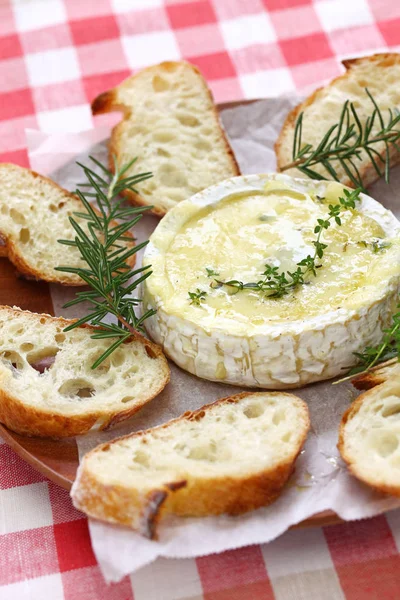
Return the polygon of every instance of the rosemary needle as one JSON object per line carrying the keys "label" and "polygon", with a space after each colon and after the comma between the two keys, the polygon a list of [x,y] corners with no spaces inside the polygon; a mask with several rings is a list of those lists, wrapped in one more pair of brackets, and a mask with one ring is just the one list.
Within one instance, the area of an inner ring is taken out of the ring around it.
{"label": "rosemary needle", "polygon": [[[137,159],[119,168],[114,157],[114,174],[95,158],[89,157],[101,171],[101,175],[84,165],[77,163],[82,169],[87,181],[79,186],[89,191],[78,189],[76,193],[83,205],[83,212],[75,213],[75,217],[86,222],[86,228],[82,227],[74,217],[69,218],[75,233],[75,240],[57,240],[62,244],[76,247],[85,263],[81,268],[66,266],[57,267],[57,271],[78,274],[90,289],[77,292],[75,298],[63,307],[67,308],[85,302],[90,305],[89,313],[68,326],[65,331],[71,330],[85,323],[89,323],[100,328],[92,335],[92,339],[110,339],[110,346],[95,362],[91,368],[96,368],[132,335],[139,335],[144,321],[156,312],[150,309],[139,317],[135,312],[142,300],[132,295],[138,287],[151,273],[150,266],[132,269],[129,264],[129,259],[148,243],[147,241],[133,247],[127,246],[124,242],[133,240],[125,235],[141,219],[143,212],[152,207],[125,207],[122,199],[116,199],[119,194],[127,189],[137,192],[134,186],[151,177],[151,172],[127,176],[126,173]],[[92,207],[89,197],[96,200],[98,211]],[[105,320],[110,314],[114,321],[110,323]]]}
{"label": "rosemary needle", "polygon": [[[378,176],[383,176],[388,183],[391,153],[400,151],[400,114],[397,108],[388,111],[388,116],[386,120],[373,95],[365,88],[366,93],[371,103],[371,113],[364,123],[354,103],[347,100],[343,105],[338,121],[330,127],[316,147],[303,141],[303,125],[304,113],[300,113],[295,123],[292,153],[292,162],[284,166],[279,170],[284,171],[295,168],[313,179],[333,179],[340,182],[338,167],[342,169],[352,184],[365,192],[359,166],[366,154]],[[318,165],[323,168],[325,174],[316,171],[314,167]]]}
{"label": "rosemary needle", "polygon": [[[356,375],[368,372],[381,362],[392,359],[400,360],[400,311],[393,315],[391,328],[384,330],[384,336],[380,344],[374,347],[366,347],[363,353],[354,353],[360,362],[351,369],[346,377],[334,382],[336,384],[351,379]],[[400,305],[396,308],[400,309]]]}
{"label": "rosemary needle", "polygon": [[[384,176],[386,182],[389,183],[389,172],[392,154],[400,151],[400,113],[397,108],[389,109],[387,120],[372,94],[366,87],[365,91],[371,103],[371,113],[363,122],[355,105],[347,100],[343,105],[338,122],[330,127],[316,147],[304,142],[302,129],[304,114],[300,113],[296,121],[292,152],[292,162],[284,166],[281,171],[293,168],[314,179],[334,179],[339,181],[338,166],[342,168],[353,185],[363,191],[364,187],[358,164],[367,155],[378,177]],[[393,316],[391,327],[384,331],[383,341],[375,347],[367,347],[364,352],[355,354],[360,363],[350,371],[348,376],[334,383],[347,380],[357,374],[368,371],[381,362],[395,357],[400,361],[400,311]],[[325,175],[315,170],[317,164],[325,170]]]}

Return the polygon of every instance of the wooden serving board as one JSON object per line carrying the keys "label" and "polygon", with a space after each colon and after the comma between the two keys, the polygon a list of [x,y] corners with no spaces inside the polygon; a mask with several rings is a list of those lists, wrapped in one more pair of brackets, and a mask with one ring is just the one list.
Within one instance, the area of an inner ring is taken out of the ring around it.
{"label": "wooden serving board", "polygon": [[[11,448],[24,460],[49,479],[67,490],[71,489],[79,462],[78,449],[74,439],[56,440],[22,436],[11,431],[4,426],[0,424],[0,435]],[[40,313],[54,314],[49,286],[45,283],[40,283],[26,280],[19,277],[14,266],[5,258],[0,258],[0,305],[18,306],[22,309]],[[323,526],[342,522],[333,511],[324,511],[302,522],[294,527]],[[253,101],[243,101],[224,104],[219,106],[220,109],[233,107],[239,104],[246,104]]]}

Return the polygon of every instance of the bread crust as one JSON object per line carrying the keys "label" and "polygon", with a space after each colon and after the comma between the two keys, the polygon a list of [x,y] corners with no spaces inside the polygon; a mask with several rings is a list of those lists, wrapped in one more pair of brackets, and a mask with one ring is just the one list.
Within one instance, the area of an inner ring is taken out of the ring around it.
{"label": "bread crust", "polygon": [[77,477],[71,492],[74,506],[94,518],[124,525],[135,528],[143,535],[152,539],[157,539],[157,525],[165,514],[197,517],[222,514],[237,515],[269,504],[277,498],[294,469],[294,464],[307,437],[310,426],[308,410],[306,403],[290,394],[271,392],[267,395],[290,396],[303,411],[304,418],[302,422],[303,434],[294,454],[272,469],[250,474],[246,477],[235,477],[221,476],[210,479],[206,477],[172,481],[160,488],[153,489],[144,497],[140,490],[119,485],[107,485],[100,482],[86,466],[87,457],[95,453],[108,450],[111,445],[125,439],[142,436],[148,433],[167,428],[174,423],[185,420],[197,420],[202,418],[207,410],[218,404],[239,402],[244,397],[260,395],[260,393],[244,392],[206,405],[195,411],[187,413],[162,425],[113,440],[97,447],[85,456],[79,468]]}
{"label": "bread crust", "polygon": [[[337,447],[343,460],[346,463],[349,470],[356,478],[378,492],[400,497],[400,487],[398,486],[382,483],[378,484],[365,476],[365,474],[359,467],[358,463],[351,457],[349,452],[347,451],[345,437],[345,428],[348,421],[355,417],[361,408],[364,401],[368,400],[371,393],[371,389],[361,394],[351,405],[346,411],[342,417],[339,429],[339,434]],[[383,388],[385,384],[378,386]],[[377,390],[372,391],[375,394]]]}
{"label": "bread crust", "polygon": [[[352,69],[365,62],[377,62],[383,67],[388,67],[400,62],[400,54],[394,53],[376,53],[374,55],[343,60],[342,63],[345,69],[345,72],[332,80],[327,86],[322,86],[318,88],[307,98],[289,112],[283,125],[274,147],[277,161],[277,171],[281,172],[285,164],[281,153],[281,149],[284,143],[284,138],[294,130],[295,125],[298,115],[308,106],[314,103],[322,90],[334,86],[337,81],[348,78],[351,73]],[[372,163],[360,167],[359,170],[364,187],[367,187],[380,178],[377,173]],[[390,166],[400,163],[400,153],[396,152],[397,151],[390,147]],[[354,183],[346,176],[340,181],[344,185],[354,188]],[[381,156],[384,157],[384,151]]]}
{"label": "bread crust", "polygon": [[[164,376],[155,392],[140,404],[124,410],[86,410],[83,405],[82,414],[67,415],[50,410],[25,404],[18,398],[9,394],[3,389],[0,374],[0,422],[16,433],[32,436],[58,438],[71,437],[89,432],[95,424],[98,429],[103,430],[108,429],[119,422],[130,418],[148,402],[160,393],[168,383],[170,379],[170,370],[166,359],[162,352],[161,348],[138,333],[129,338],[125,343],[135,340],[148,348],[150,355],[164,361],[163,372]],[[5,306],[0,306],[0,310],[9,310],[11,320],[19,312],[37,319],[39,317],[47,322],[55,322],[64,328],[76,321],[53,317],[46,314],[38,315],[29,311],[24,311],[18,308],[12,308]],[[87,329],[93,332],[101,328],[83,324],[79,329]]]}
{"label": "bread crust", "polygon": [[7,257],[8,254],[7,247],[6,239],[0,234],[0,258],[5,257]]}
{"label": "bread crust", "polygon": [[394,358],[377,365],[365,373],[363,373],[353,379],[352,378],[352,383],[355,388],[359,390],[368,390],[387,381],[398,370],[396,367],[400,367],[400,364],[397,358]]}
{"label": "bread crust", "polygon": [[[121,111],[123,114],[123,120],[113,128],[110,139],[109,146],[109,168],[113,173],[115,170],[113,155],[120,161],[121,151],[121,147],[120,143],[121,135],[121,131],[124,121],[130,118],[133,114],[131,107],[120,102],[118,98],[118,91],[121,86],[133,81],[144,71],[141,72],[126,79],[117,87],[103,93],[94,99],[91,106],[93,115],[116,111]],[[201,78],[204,90],[207,94],[212,105],[212,110],[217,125],[220,131],[220,135],[224,145],[226,153],[229,157],[232,168],[232,172],[231,176],[236,176],[241,174],[238,163],[228,140],[225,132],[220,123],[218,111],[211,92],[199,69],[195,66],[184,61],[179,62],[168,61],[149,67],[145,70],[151,72],[158,73],[163,70],[167,71],[179,64],[184,64]],[[146,199],[130,190],[125,190],[122,194],[130,203],[140,206],[147,206],[151,204]],[[167,213],[164,209],[155,206],[150,212],[158,217],[162,217]]]}
{"label": "bread crust", "polygon": [[[20,274],[36,281],[43,281],[76,287],[86,286],[86,284],[78,275],[65,273],[54,271],[54,275],[49,275],[41,271],[28,262],[24,254],[18,249],[18,245],[1,230],[1,219],[0,221],[0,239],[4,242],[5,246],[0,246],[0,257],[7,257],[14,265]],[[66,202],[73,202],[76,206],[77,211],[81,210],[81,204],[77,196],[67,191],[49,178],[29,169],[6,163],[1,163],[0,167],[15,170],[28,171],[33,178],[38,178],[54,188],[60,195],[64,196]],[[135,247],[135,238],[129,230],[125,235],[133,240],[127,244],[127,248]],[[128,258],[127,262],[132,269],[137,259],[135,254]],[[111,224],[115,225],[118,223],[114,222]],[[99,210],[95,211],[100,215]]]}

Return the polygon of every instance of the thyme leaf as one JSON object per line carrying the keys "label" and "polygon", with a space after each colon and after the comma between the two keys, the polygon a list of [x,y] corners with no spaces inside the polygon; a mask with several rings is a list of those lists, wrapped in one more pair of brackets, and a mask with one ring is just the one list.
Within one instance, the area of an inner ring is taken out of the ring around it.
{"label": "thyme leaf", "polygon": [[317,276],[317,269],[322,268],[321,259],[323,258],[324,252],[328,246],[321,241],[323,233],[330,227],[332,222],[341,227],[341,215],[344,210],[355,209],[356,203],[362,190],[359,188],[352,191],[344,189],[344,197],[339,197],[339,204],[334,205],[330,204],[327,218],[323,219],[319,218],[313,232],[318,236],[312,243],[314,246],[314,251],[313,255],[309,255],[297,263],[295,271],[279,271],[279,267],[266,264],[264,272],[262,274],[263,278],[257,282],[247,283],[237,280],[222,281],[218,279],[215,280],[216,283],[236,290],[236,293],[245,289],[249,289],[261,293],[264,297],[277,298],[282,297],[301,285],[307,284],[310,275]]}
{"label": "thyme leaf", "polygon": [[219,273],[214,270],[214,269],[206,267],[207,277],[215,277],[219,276]]}
{"label": "thyme leaf", "polygon": [[198,288],[197,287],[196,292],[188,292],[188,296],[190,300],[190,304],[193,305],[200,306],[201,302],[203,302],[207,296],[207,292],[203,291]]}

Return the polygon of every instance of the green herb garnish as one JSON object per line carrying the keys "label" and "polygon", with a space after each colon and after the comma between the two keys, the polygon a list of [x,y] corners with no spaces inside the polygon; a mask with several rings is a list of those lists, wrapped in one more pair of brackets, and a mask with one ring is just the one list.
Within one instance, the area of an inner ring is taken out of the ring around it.
{"label": "green herb garnish", "polygon": [[380,362],[400,355],[400,312],[397,312],[392,319],[392,326],[388,329],[384,330],[384,336],[382,342],[375,347],[367,347],[363,353],[354,353],[361,363],[349,372],[353,374],[370,369]]}
{"label": "green herb garnish", "polygon": [[196,292],[188,292],[189,300],[190,298],[190,304],[193,305],[200,306],[201,302],[203,302],[207,296],[207,292],[203,291],[202,291],[198,288],[197,287]]}
{"label": "green herb garnish", "polygon": [[317,276],[317,270],[323,265],[319,262],[323,257],[327,245],[321,241],[322,235],[331,225],[332,220],[341,227],[341,215],[342,211],[350,209],[355,209],[355,204],[362,190],[359,188],[351,192],[344,188],[344,197],[339,197],[339,204],[334,205],[330,204],[328,216],[326,219],[318,219],[313,233],[317,234],[316,240],[312,242],[315,248],[313,255],[309,255],[297,263],[297,269],[294,271],[280,272],[279,268],[266,264],[262,279],[257,282],[251,283],[244,283],[238,280],[223,281],[214,280],[219,284],[233,288],[239,291],[247,289],[262,293],[265,297],[276,298],[284,296],[300,285],[308,283],[307,279],[309,275]]}
{"label": "green herb garnish", "polygon": [[273,215],[272,215],[263,214],[259,216],[259,221],[262,222],[272,222],[272,221],[276,220],[277,217]]}
{"label": "green herb garnish", "polygon": [[370,248],[374,254],[375,254],[383,250],[390,248],[392,244],[389,242],[381,240],[377,239],[379,240],[368,241],[362,240],[355,243],[366,248]]}
{"label": "green herb garnish", "polygon": [[[338,122],[330,127],[316,148],[304,142],[302,137],[303,113],[298,116],[295,126],[292,154],[292,162],[282,167],[281,172],[295,167],[304,174],[314,179],[332,179],[340,181],[337,168],[341,166],[353,185],[364,190],[362,178],[356,163],[363,159],[363,151],[367,154],[378,176],[384,176],[387,183],[389,179],[390,158],[392,150],[399,151],[400,130],[398,128],[400,121],[400,114],[398,109],[390,110],[386,121],[371,92],[366,88],[365,90],[373,106],[371,114],[363,123],[353,102],[347,100],[344,104]],[[325,169],[326,177],[312,168],[318,164]],[[384,151],[377,151],[376,144],[383,144]]]}
{"label": "green herb garnish", "polygon": [[372,248],[374,253],[377,253],[385,249],[390,248],[392,244],[389,242],[387,242],[379,240],[374,240],[371,244]]}
{"label": "green herb garnish", "polygon": [[[360,362],[356,366],[351,369],[346,377],[334,382],[335,385],[352,378],[355,375],[367,372],[380,363],[384,361],[396,358],[400,360],[400,311],[392,316],[392,324],[390,328],[384,330],[384,336],[380,344],[374,347],[369,346],[361,353],[354,353]],[[397,309],[400,309],[400,305],[398,305]]]}
{"label": "green herb garnish", "polygon": [[[151,273],[150,266],[133,269],[128,265],[128,260],[143,247],[147,245],[147,241],[133,247],[127,247],[124,242],[133,240],[125,234],[141,220],[143,212],[152,207],[125,207],[122,199],[114,201],[119,194],[127,189],[137,192],[134,186],[151,177],[152,173],[143,173],[124,177],[136,159],[120,168],[114,157],[114,174],[94,158],[89,157],[101,170],[101,175],[79,163],[88,181],[80,186],[89,189],[84,192],[78,189],[76,193],[82,203],[85,212],[74,213],[77,218],[86,221],[88,227],[82,228],[74,217],[70,217],[70,222],[75,232],[75,240],[58,240],[60,244],[76,247],[86,265],[76,268],[62,265],[55,270],[79,275],[90,289],[77,292],[75,299],[65,304],[65,308],[85,302],[90,305],[89,313],[66,328],[65,332],[87,323],[101,328],[91,337],[95,339],[110,339],[111,346],[94,362],[92,369],[96,368],[132,335],[137,335],[142,329],[143,322],[156,312],[151,309],[139,317],[135,311],[141,300],[131,295]],[[87,199],[92,197],[96,200],[99,211],[95,210]],[[115,322],[109,323],[104,320],[111,314]]]}

